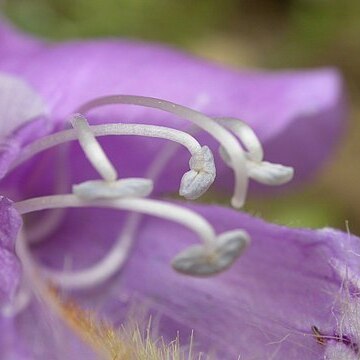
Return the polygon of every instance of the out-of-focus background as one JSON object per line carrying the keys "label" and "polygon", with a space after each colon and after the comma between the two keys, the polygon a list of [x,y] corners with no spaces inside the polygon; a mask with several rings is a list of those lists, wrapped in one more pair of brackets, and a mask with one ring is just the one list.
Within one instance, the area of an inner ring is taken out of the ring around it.
{"label": "out-of-focus background", "polygon": [[121,36],[162,42],[171,44],[216,61],[237,67],[266,68],[271,69],[308,67],[333,65],[341,69],[346,79],[351,110],[348,132],[334,155],[312,181],[293,192],[280,197],[252,198],[247,206],[247,210],[274,222],[295,226],[321,227],[328,226],[346,229],[348,224],[351,231],[360,235],[360,145],[360,0],[158,0],[0,0],[1,9],[14,23],[25,30],[44,37],[59,40],[77,37]]}

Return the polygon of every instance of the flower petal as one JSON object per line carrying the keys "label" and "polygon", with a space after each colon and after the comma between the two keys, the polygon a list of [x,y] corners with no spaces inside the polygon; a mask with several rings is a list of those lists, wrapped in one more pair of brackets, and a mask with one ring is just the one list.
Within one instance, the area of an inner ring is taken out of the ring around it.
{"label": "flower petal", "polygon": [[46,120],[47,109],[43,100],[37,92],[32,88],[21,77],[0,72],[0,166],[0,179],[4,176],[8,170],[9,165],[16,159],[21,149],[30,139],[34,139],[41,136],[50,131],[50,125]]}
{"label": "flower petal", "polygon": [[[154,322],[158,324],[159,334],[169,339],[175,338],[178,330],[183,344],[188,342],[192,329],[195,333],[196,350],[215,351],[220,359],[234,359],[240,355],[245,359],[265,359],[273,357],[280,359],[319,359],[325,353],[325,346],[318,343],[312,331],[314,325],[326,335],[334,337],[337,327],[335,303],[344,280],[332,265],[334,258],[359,274],[360,269],[358,259],[360,239],[329,229],[314,231],[287,228],[269,224],[241,213],[215,206],[192,206],[212,223],[219,233],[243,227],[252,237],[252,245],[230,270],[223,274],[209,279],[197,279],[177,274],[170,266],[171,259],[181,251],[197,241],[194,235],[180,226],[147,217],[140,229],[138,242],[125,268],[98,292],[79,297],[89,306],[102,311],[118,325],[127,317],[124,309],[133,305],[148,307]],[[42,259],[48,265],[52,264],[61,269],[64,265],[64,254],[71,258],[75,268],[87,266],[104,253],[121,227],[118,213],[107,210],[82,209],[77,215],[72,211],[61,229],[39,250]]]}
{"label": "flower petal", "polygon": [[46,114],[46,107],[41,97],[32,89],[21,78],[4,73],[0,73],[0,115],[3,120],[0,124],[0,139],[2,140],[13,133],[18,128],[31,120],[32,120]]}
{"label": "flower petal", "polygon": [[[80,104],[93,98],[110,94],[134,94],[162,98],[199,110],[211,116],[229,116],[242,118],[251,125],[264,144],[266,160],[294,167],[296,171],[296,179],[302,179],[315,170],[326,158],[339,136],[345,115],[342,79],[338,72],[332,69],[275,72],[230,70],[178,51],[160,45],[122,40],[102,40],[96,41],[71,42],[44,46],[36,52],[36,56],[29,56],[26,63],[8,62],[6,57],[0,58],[0,68],[17,74],[27,80],[46,100],[52,112],[53,122],[58,125],[65,125],[68,117]],[[110,156],[116,164],[126,163],[125,176],[140,176],[159,152],[164,149],[161,141],[123,138],[104,141],[109,147]],[[95,122],[119,121],[153,123],[184,129],[188,127],[188,123],[166,114],[147,109],[123,106],[112,106],[91,112],[90,121]],[[176,191],[179,184],[179,171],[185,170],[189,158],[185,152],[179,152],[175,162],[171,163],[163,173],[159,188],[164,191]],[[224,189],[231,189],[231,172],[217,156],[216,160],[219,179],[217,183]],[[201,133],[200,141],[214,150],[218,147],[214,140]],[[146,161],[140,159],[146,154]]]}
{"label": "flower petal", "polygon": [[0,199],[0,264],[0,314],[2,311],[4,306],[12,300],[15,294],[19,284],[21,271],[21,267],[19,261],[14,253],[15,241],[17,233],[21,225],[21,219],[17,212],[13,208],[10,201],[2,196]]}

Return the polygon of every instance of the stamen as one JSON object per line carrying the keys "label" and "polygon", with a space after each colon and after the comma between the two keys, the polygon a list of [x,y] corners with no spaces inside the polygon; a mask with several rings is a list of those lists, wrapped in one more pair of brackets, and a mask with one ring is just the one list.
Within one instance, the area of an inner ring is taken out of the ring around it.
{"label": "stamen", "polygon": [[215,274],[223,271],[232,265],[232,264],[246,249],[250,243],[250,237],[244,230],[233,230],[219,235],[216,241],[213,251],[210,253],[205,253],[203,247],[196,245],[190,247],[176,256],[171,265],[179,272],[190,275],[207,276]]}
{"label": "stamen", "polygon": [[[200,196],[210,187],[214,180],[216,175],[215,167],[211,150],[206,147],[202,147],[194,137],[182,131],[161,126],[136,124],[108,124],[91,126],[87,125],[86,119],[77,114],[74,123],[78,127],[83,125],[85,133],[80,133],[80,140],[85,151],[88,157],[94,166],[106,180],[114,179],[116,172],[107,158],[94,136],[124,135],[143,136],[166,139],[180,144],[187,148],[191,155],[195,158],[199,169],[204,169],[196,172],[196,175],[207,175],[202,177],[200,189],[196,187],[193,191],[190,184],[188,191],[193,193],[193,198]],[[12,167],[13,168],[40,152],[66,142],[78,139],[78,133],[83,131],[69,129],[49,135],[34,142],[25,147],[16,162]],[[195,161],[190,158],[190,166]],[[192,185],[198,187],[198,181]],[[181,184],[182,189],[185,184]]]}
{"label": "stamen", "polygon": [[[290,167],[263,161],[264,153],[261,143],[253,130],[245,123],[239,119],[231,118],[215,118],[219,123],[228,128],[236,135],[243,144],[246,150],[246,168],[248,177],[261,183],[267,185],[281,185],[290,181],[293,177],[294,173],[294,169]],[[220,147],[219,151],[222,158],[228,166],[232,167],[231,160],[224,147]]]}
{"label": "stamen", "polygon": [[79,142],[86,156],[93,166],[104,179],[109,182],[114,181],[118,178],[117,173],[107,156],[98,142],[94,134],[87,121],[81,114],[76,114],[71,117],[71,123],[75,130],[78,137]]}
{"label": "stamen", "polygon": [[97,107],[113,104],[123,104],[143,106],[157,109],[174,114],[190,121],[209,133],[224,147],[231,160],[230,164],[233,169],[235,176],[235,184],[234,193],[231,202],[234,207],[240,208],[244,205],[247,190],[248,180],[246,173],[245,155],[240,145],[234,136],[227,130],[211,118],[199,112],[180,105],[175,104],[171,102],[159,99],[141,96],[125,95],[115,95],[111,96],[107,96],[95,99],[88,102],[81,106],[76,112],[85,113]]}
{"label": "stamen", "polygon": [[[132,211],[155,216],[180,223],[196,233],[204,243],[202,246],[197,246],[195,251],[193,246],[183,252],[174,259],[173,264],[174,269],[185,274],[197,276],[205,276],[220,272],[229,267],[242,252],[246,247],[249,242],[249,237],[243,230],[233,231],[221,234],[217,237],[213,228],[205,219],[193,211],[176,205],[154,200],[134,198],[90,201],[81,199],[74,195],[67,194],[41,197],[30,199],[15,203],[14,206],[20,214],[26,214],[31,212],[62,207],[87,207],[91,206],[113,208]],[[77,283],[76,272],[61,272],[46,270],[47,275],[54,281],[65,287],[74,288],[84,286],[84,283]],[[87,278],[87,283],[91,283],[91,279]]]}

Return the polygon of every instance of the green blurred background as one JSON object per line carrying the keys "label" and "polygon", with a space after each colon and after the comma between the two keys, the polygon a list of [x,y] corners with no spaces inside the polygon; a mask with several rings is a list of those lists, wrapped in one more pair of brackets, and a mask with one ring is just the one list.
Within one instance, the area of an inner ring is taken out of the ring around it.
{"label": "green blurred background", "polygon": [[360,0],[163,0],[0,0],[1,9],[12,21],[25,30],[52,39],[60,40],[77,37],[121,36],[162,42],[171,44],[216,61],[237,67],[294,68],[334,65],[340,68],[346,78],[351,109],[348,133],[344,138],[333,156],[312,181],[293,192],[278,197],[252,198],[247,206],[248,211],[272,221],[292,226],[324,227],[329,226],[345,229],[347,221],[351,231],[360,235],[360,162],[358,158],[360,154],[360,59]]}

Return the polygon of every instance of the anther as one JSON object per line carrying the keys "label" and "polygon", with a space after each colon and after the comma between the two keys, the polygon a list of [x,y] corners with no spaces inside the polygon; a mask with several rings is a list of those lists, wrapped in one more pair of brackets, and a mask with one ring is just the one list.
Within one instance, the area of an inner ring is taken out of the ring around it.
{"label": "anther", "polygon": [[294,168],[264,161],[258,163],[254,161],[247,161],[247,166],[248,176],[253,179],[260,183],[267,185],[281,185],[286,183],[290,181],[293,177],[294,173]]}
{"label": "anther", "polygon": [[250,243],[250,237],[244,230],[234,230],[223,233],[219,235],[211,248],[208,248],[203,245],[195,245],[188,248],[180,253],[173,259],[172,264],[173,268],[177,271],[184,274],[196,276],[210,276],[221,272],[230,267],[239,256],[243,253]]}
{"label": "anther", "polygon": [[216,170],[213,156],[211,150],[207,146],[203,146],[199,151],[192,156],[189,162],[190,170],[183,175],[181,182],[179,193],[180,195],[185,197],[186,199],[193,200],[198,198],[205,193],[214,181],[216,176]]}

